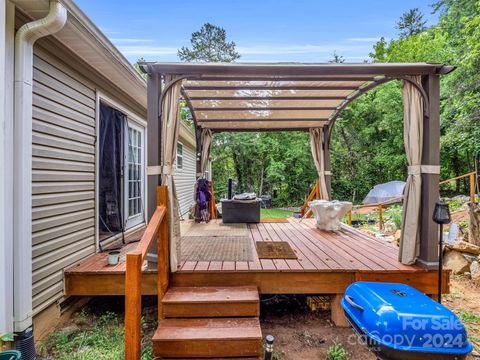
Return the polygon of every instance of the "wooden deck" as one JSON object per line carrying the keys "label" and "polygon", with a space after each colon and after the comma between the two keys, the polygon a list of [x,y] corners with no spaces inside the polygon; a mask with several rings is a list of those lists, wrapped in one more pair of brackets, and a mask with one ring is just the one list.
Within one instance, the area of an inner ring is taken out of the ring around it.
{"label": "wooden deck", "polygon": [[[273,294],[278,293],[320,293],[341,294],[350,283],[361,280],[370,281],[403,282],[411,285],[428,294],[436,294],[437,280],[436,271],[428,271],[416,266],[406,266],[397,261],[398,250],[396,246],[345,225],[340,232],[330,233],[318,230],[311,219],[301,221],[292,219],[287,222],[268,222],[248,225],[253,255],[252,261],[186,261],[181,263],[177,272],[171,275],[171,286],[233,286],[256,285],[261,293]],[[125,262],[123,256],[119,265],[111,267],[107,263],[107,253],[93,255],[78,265],[65,270],[65,291],[67,295],[111,295],[124,293]],[[287,241],[298,256],[297,260],[276,259],[259,259],[255,250],[255,241]],[[143,286],[143,294],[156,294],[156,271],[146,269],[145,263]],[[449,271],[444,271],[445,284],[449,283]],[[135,243],[130,243],[121,250],[126,253]],[[447,284],[445,292],[449,290]]]}

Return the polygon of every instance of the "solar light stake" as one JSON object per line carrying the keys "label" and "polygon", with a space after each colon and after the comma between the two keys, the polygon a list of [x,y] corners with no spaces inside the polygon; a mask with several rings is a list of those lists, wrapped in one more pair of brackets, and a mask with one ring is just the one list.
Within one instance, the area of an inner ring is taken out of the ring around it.
{"label": "solar light stake", "polygon": [[272,359],[273,351],[273,345],[274,337],[271,335],[267,335],[265,339],[265,349],[264,360],[270,360]]}
{"label": "solar light stake", "polygon": [[438,301],[441,305],[442,293],[442,284],[443,262],[443,224],[450,224],[451,218],[448,204],[442,200],[439,200],[435,205],[434,211],[432,219],[438,224],[440,225],[439,230],[439,251],[438,256],[439,260],[438,269]]}

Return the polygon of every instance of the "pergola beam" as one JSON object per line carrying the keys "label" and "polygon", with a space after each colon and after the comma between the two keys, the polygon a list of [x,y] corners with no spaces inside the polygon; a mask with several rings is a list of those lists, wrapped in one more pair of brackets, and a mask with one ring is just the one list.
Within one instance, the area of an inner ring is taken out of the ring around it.
{"label": "pergola beam", "polygon": [[232,123],[236,122],[240,123],[249,122],[302,122],[308,121],[311,122],[316,121],[325,123],[324,122],[328,121],[328,118],[225,118],[223,119],[198,119],[198,124],[209,123],[214,123],[212,122],[219,123],[217,122],[224,123]]}
{"label": "pergola beam", "polygon": [[193,79],[197,82],[208,81],[273,81],[277,82],[284,81],[302,81],[306,82],[313,81],[343,81],[347,82],[356,81],[370,81],[374,80],[375,75],[369,76],[362,76],[364,75],[356,76],[312,76],[284,76],[281,75],[277,76],[203,76]]}
{"label": "pergola beam", "polygon": [[326,110],[330,110],[332,111],[338,108],[335,106],[325,107],[327,106],[314,107],[316,106],[310,107],[271,107],[267,106],[265,107],[250,107],[246,108],[236,107],[220,107],[216,108],[210,107],[194,107],[194,111],[210,112],[209,111],[215,112],[220,111],[270,111],[277,110],[286,111],[319,110],[317,111]]}
{"label": "pergola beam", "polygon": [[311,96],[274,96],[276,95],[268,96],[240,96],[236,97],[228,96],[214,96],[216,95],[208,96],[190,96],[189,97],[191,101],[217,100],[237,100],[242,101],[261,100],[341,100],[346,99],[346,96]]}
{"label": "pergola beam", "polygon": [[146,73],[159,73],[189,75],[199,77],[206,75],[229,75],[238,76],[245,75],[276,76],[282,73],[282,76],[343,75],[351,76],[356,75],[423,75],[444,74],[454,69],[441,64],[415,63],[384,63],[338,64],[334,63],[324,64],[279,63],[275,64],[251,63],[150,63],[140,63],[142,70]]}
{"label": "pergola beam", "polygon": [[206,91],[225,90],[261,90],[259,91],[268,90],[294,90],[292,91],[301,90],[328,90],[326,91],[335,90],[356,90],[358,87],[358,85],[324,86],[303,86],[291,84],[286,84],[284,85],[227,85],[223,86],[219,85],[206,86],[202,85],[186,85],[183,87],[187,90],[202,90]]}

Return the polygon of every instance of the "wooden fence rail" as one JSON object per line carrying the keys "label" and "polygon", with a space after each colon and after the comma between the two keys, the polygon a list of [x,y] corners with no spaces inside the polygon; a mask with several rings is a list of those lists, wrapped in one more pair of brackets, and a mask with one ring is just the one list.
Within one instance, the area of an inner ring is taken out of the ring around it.
{"label": "wooden fence rail", "polygon": [[137,245],[135,249],[126,254],[125,291],[125,359],[130,360],[139,360],[141,357],[141,323],[142,267],[149,249],[157,238],[158,292],[159,319],[162,315],[161,306],[161,301],[168,287],[169,272],[168,243],[168,226],[167,207],[168,195],[166,186],[159,186],[157,189],[157,207],[140,241]]}
{"label": "wooden fence rail", "polygon": [[467,177],[469,177],[470,202],[474,203],[475,201],[475,179],[477,174],[476,171],[474,171],[469,173],[455,177],[442,181],[439,184],[441,185],[457,180]]}

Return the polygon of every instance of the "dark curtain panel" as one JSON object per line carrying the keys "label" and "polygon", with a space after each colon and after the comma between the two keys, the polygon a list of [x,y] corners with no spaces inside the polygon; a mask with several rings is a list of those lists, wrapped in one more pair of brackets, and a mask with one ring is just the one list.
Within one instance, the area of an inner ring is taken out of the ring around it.
{"label": "dark curtain panel", "polygon": [[124,137],[124,129],[126,118],[124,114],[117,110],[101,102],[100,107],[99,152],[99,219],[100,233],[104,235],[113,235],[124,231],[123,212],[123,194],[122,177]]}

